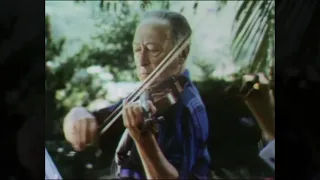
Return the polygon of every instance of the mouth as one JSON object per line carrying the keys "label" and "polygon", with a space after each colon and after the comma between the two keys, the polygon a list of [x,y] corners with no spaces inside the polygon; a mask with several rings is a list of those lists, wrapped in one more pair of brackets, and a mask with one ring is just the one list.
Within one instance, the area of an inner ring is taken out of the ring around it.
{"label": "mouth", "polygon": [[140,74],[145,75],[151,74],[146,70],[140,70]]}

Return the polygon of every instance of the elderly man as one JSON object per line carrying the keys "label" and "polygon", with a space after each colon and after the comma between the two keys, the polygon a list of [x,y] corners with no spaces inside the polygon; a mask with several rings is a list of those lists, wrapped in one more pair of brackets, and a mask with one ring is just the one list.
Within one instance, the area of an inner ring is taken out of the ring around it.
{"label": "elderly man", "polygon": [[[66,139],[72,144],[75,149],[79,151],[84,149],[86,145],[92,142],[95,137],[98,125],[105,117],[102,118],[101,112],[110,111],[117,105],[123,102],[122,117],[123,123],[132,140],[130,153],[121,160],[120,169],[118,176],[121,179],[138,179],[142,178],[155,179],[168,179],[193,178],[204,179],[208,178],[210,158],[208,152],[206,144],[208,136],[208,121],[205,107],[195,86],[190,82],[188,82],[178,102],[164,113],[165,121],[159,125],[159,131],[157,134],[151,133],[142,136],[139,127],[142,122],[142,109],[140,103],[127,103],[125,99],[111,107],[106,108],[94,113],[89,113],[85,108],[79,107],[74,108],[69,112],[64,121],[64,131]],[[145,14],[142,19],[136,30],[133,43],[133,49],[137,75],[142,82],[148,76],[167,55],[181,39],[191,32],[191,28],[185,17],[178,13],[167,11],[153,11]],[[185,68],[185,62],[189,52],[189,46],[179,55],[175,61],[157,80],[161,81],[174,75],[183,75],[189,78],[189,72]],[[150,103],[153,113],[156,113],[156,108]]]}

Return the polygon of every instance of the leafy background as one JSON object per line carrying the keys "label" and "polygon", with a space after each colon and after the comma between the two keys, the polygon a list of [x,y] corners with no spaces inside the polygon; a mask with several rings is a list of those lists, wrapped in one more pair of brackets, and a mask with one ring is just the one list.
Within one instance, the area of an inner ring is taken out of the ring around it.
{"label": "leafy background", "polygon": [[258,156],[258,151],[257,143],[261,137],[261,132],[250,112],[241,100],[234,94],[227,94],[224,90],[238,77],[244,73],[267,72],[274,56],[274,1],[175,1],[46,1],[46,8],[46,147],[53,158],[59,170],[64,178],[107,178],[111,173],[111,159],[114,153],[115,146],[98,158],[94,147],[88,148],[85,152],[75,153],[70,146],[64,139],[61,127],[61,121],[70,108],[80,105],[92,110],[110,105],[136,88],[139,84],[133,72],[134,68],[131,44],[135,28],[139,20],[139,14],[146,10],[159,9],[168,9],[179,12],[186,16],[194,31],[192,39],[193,43],[187,66],[192,75],[192,79],[197,86],[206,105],[210,123],[210,129],[209,148],[212,159],[211,168],[214,176],[233,178],[245,177],[252,178],[271,176],[272,172]]}

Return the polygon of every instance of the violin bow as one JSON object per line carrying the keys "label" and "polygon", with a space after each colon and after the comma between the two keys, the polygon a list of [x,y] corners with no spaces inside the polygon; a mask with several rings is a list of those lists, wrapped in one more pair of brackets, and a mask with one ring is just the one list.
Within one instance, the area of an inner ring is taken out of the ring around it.
{"label": "violin bow", "polygon": [[[128,96],[127,99],[129,103],[133,102],[135,100],[153,83],[156,79],[178,56],[190,43],[191,35],[191,33],[188,33],[170,52],[161,62],[152,72],[143,82],[141,86],[133,93]],[[122,108],[122,104],[120,104],[103,122],[101,126],[99,127],[100,131],[100,135],[101,135],[108,130],[121,115],[120,111]],[[117,113],[116,115],[114,114]]]}

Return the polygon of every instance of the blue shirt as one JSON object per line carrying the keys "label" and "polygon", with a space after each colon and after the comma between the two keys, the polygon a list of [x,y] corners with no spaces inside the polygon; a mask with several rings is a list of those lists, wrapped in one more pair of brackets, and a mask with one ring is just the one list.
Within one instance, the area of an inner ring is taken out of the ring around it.
{"label": "blue shirt", "polygon": [[[199,93],[196,87],[190,82],[187,83],[179,101],[177,102],[172,110],[171,117],[162,124],[159,125],[158,143],[164,155],[171,164],[178,170],[180,179],[190,178],[190,177],[202,179],[207,179],[210,172],[209,165],[210,167],[210,158],[206,143],[209,135],[208,120],[205,106],[202,101]],[[132,179],[144,178],[144,173],[134,172],[130,172]],[[189,78],[189,73],[187,69],[183,74],[183,75]],[[128,171],[128,168],[122,168],[123,172]],[[114,106],[109,108],[114,110]]]}

